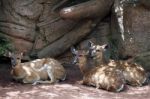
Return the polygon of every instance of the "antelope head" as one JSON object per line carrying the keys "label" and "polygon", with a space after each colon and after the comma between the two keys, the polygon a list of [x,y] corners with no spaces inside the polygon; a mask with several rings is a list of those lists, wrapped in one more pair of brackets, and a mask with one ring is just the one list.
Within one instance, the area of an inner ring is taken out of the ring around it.
{"label": "antelope head", "polygon": [[21,60],[23,56],[23,53],[13,53],[9,52],[9,56],[11,60],[11,64],[13,68],[17,65],[21,63]]}
{"label": "antelope head", "polygon": [[88,54],[88,51],[81,50],[77,50],[73,47],[71,47],[71,52],[73,53],[74,57],[72,63],[73,64],[79,63],[79,61],[81,61],[88,56],[89,52]]}
{"label": "antelope head", "polygon": [[101,57],[103,53],[108,49],[108,45],[106,44],[99,46],[101,45],[95,45],[93,42],[89,41],[88,40],[89,53],[89,54],[91,57],[95,57],[97,55],[101,55]]}

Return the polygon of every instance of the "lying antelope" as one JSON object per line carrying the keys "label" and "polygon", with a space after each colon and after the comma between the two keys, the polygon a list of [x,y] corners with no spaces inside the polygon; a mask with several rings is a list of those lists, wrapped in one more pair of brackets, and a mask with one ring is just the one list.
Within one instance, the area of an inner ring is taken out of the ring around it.
{"label": "lying antelope", "polygon": [[[99,45],[95,45],[94,43],[90,42],[89,43],[89,53],[90,55],[98,66],[102,66],[105,65],[104,64],[108,66],[112,66],[117,68],[121,70],[122,72],[123,70],[123,74],[125,79],[127,83],[128,84],[134,86],[141,86],[146,83],[147,83],[148,79],[148,78],[144,69],[141,65],[138,64],[133,62],[131,58],[131,60],[123,61],[118,60],[120,61],[118,61],[107,59],[105,53],[107,49],[108,51],[108,46],[106,44],[101,46]],[[102,63],[103,65],[101,65]]]}
{"label": "lying antelope", "polygon": [[89,56],[89,53],[85,51],[82,50],[78,51],[74,48],[71,48],[72,53],[74,54],[74,58],[73,62],[74,64],[78,63],[79,68],[83,75],[83,80],[79,83],[87,85],[94,86],[98,89],[99,88],[104,89],[110,91],[119,92],[123,90],[124,89],[125,81],[123,77],[123,76],[122,72],[115,68],[110,66],[104,66],[100,67],[92,65],[92,61]]}
{"label": "lying antelope", "polygon": [[11,60],[12,66],[11,74],[14,79],[19,81],[20,80],[24,83],[33,83],[31,84],[36,85],[38,83],[46,83],[50,84],[58,82],[60,80],[65,80],[66,76],[66,72],[64,68],[57,60],[50,58],[37,59],[32,61],[28,62],[21,63],[21,59],[23,55],[22,53],[20,54],[16,54],[10,53]]}

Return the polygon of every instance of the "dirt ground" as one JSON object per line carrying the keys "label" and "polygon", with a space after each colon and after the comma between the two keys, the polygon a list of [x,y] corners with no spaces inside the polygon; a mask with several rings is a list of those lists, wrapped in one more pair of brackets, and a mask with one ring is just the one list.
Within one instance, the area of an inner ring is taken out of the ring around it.
{"label": "dirt ground", "polygon": [[135,87],[127,86],[126,90],[122,92],[118,93],[108,92],[104,90],[100,89],[95,89],[95,88],[77,84],[76,81],[80,80],[81,79],[81,75],[78,68],[75,66],[66,65],[65,67],[67,70],[68,75],[66,81],[52,85],[44,85],[40,84],[35,86],[33,86],[29,84],[21,84],[13,81],[9,73],[11,68],[10,64],[6,62],[0,64],[0,99],[150,99],[150,84],[142,87]]}

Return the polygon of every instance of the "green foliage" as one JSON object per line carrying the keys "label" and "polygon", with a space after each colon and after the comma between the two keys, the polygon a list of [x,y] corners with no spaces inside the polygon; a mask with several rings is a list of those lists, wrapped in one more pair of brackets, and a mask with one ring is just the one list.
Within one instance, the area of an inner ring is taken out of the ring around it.
{"label": "green foliage", "polygon": [[4,36],[0,34],[0,56],[4,55],[6,51],[10,50],[11,49],[11,45],[8,39],[4,37]]}

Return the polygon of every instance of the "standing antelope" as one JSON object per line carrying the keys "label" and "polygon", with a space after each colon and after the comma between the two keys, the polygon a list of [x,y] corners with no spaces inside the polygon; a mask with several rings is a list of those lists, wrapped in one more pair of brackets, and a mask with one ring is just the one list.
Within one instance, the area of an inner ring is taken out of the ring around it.
{"label": "standing antelope", "polygon": [[83,50],[77,51],[75,48],[71,48],[72,53],[74,54],[74,58],[73,63],[76,64],[77,62],[79,67],[81,72],[82,72],[83,76],[82,84],[94,86],[97,88],[105,89],[106,90],[110,91],[119,92],[123,90],[124,88],[125,83],[122,72],[115,68],[110,66],[104,66],[100,67],[92,65],[93,64],[92,61],[89,56],[89,53]]}
{"label": "standing antelope", "polygon": [[33,83],[31,84],[36,85],[38,83],[48,83],[50,84],[58,82],[60,80],[65,80],[66,76],[66,72],[64,68],[57,60],[50,58],[37,59],[29,62],[21,63],[21,59],[23,55],[22,53],[20,54],[16,54],[10,53],[11,60],[12,66],[11,74],[14,79],[17,80],[22,80],[23,83]]}
{"label": "standing antelope", "polygon": [[124,61],[116,60],[118,61],[107,59],[105,53],[107,49],[108,51],[108,46],[106,44],[101,46],[100,45],[96,45],[90,41],[89,44],[89,51],[90,55],[98,66],[102,66],[101,64],[109,66],[113,66],[121,70],[122,72],[123,70],[123,74],[125,79],[127,83],[128,84],[134,86],[141,86],[146,83],[147,83],[148,79],[148,78],[144,69],[141,65],[135,63],[131,60]]}

